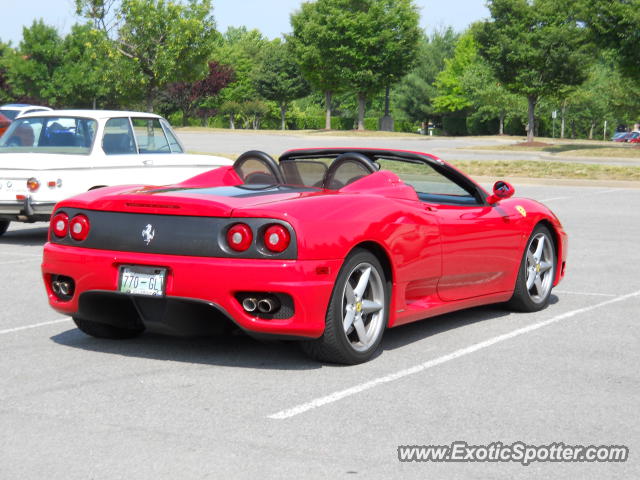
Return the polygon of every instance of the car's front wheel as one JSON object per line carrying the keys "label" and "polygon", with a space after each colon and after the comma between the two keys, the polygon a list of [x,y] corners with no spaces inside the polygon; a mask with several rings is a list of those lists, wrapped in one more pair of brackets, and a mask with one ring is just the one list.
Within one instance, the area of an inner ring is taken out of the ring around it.
{"label": "car's front wheel", "polygon": [[0,220],[0,236],[4,234],[7,230],[10,224],[10,221],[6,220]]}
{"label": "car's front wheel", "polygon": [[141,334],[144,329],[142,328],[131,329],[118,327],[103,323],[91,321],[74,317],[72,318],[77,327],[83,332],[88,335],[99,338],[116,339],[126,339],[135,337]]}
{"label": "car's front wheel", "polygon": [[534,230],[530,237],[523,255],[513,295],[507,305],[516,310],[527,312],[539,311],[548,305],[556,271],[556,255],[553,241],[550,230],[545,225],[539,225]]}
{"label": "car's front wheel", "polygon": [[326,314],[326,324],[323,336],[316,340],[300,342],[303,350],[314,359],[336,363],[355,364],[367,361],[375,354],[379,347],[387,324],[390,291],[382,266],[376,257],[367,250],[357,249],[348,256],[337,278]]}

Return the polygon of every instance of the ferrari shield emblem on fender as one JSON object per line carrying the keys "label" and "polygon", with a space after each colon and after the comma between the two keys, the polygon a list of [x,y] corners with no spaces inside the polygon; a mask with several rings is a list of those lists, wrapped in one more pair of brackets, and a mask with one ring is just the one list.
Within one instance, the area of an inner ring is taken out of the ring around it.
{"label": "ferrari shield emblem on fender", "polygon": [[142,237],[147,246],[148,245],[151,244],[150,243],[153,239],[155,235],[155,231],[152,225],[153,224],[147,224],[147,225],[142,231]]}
{"label": "ferrari shield emblem on fender", "polygon": [[523,206],[518,205],[515,207],[520,214],[524,217],[526,217],[527,213]]}

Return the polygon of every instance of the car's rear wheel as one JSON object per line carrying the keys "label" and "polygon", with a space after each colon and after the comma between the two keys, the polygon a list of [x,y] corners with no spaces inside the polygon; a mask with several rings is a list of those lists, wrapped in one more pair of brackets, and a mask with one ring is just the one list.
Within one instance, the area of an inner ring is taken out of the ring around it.
{"label": "car's rear wheel", "polygon": [[534,229],[530,237],[523,255],[513,296],[508,303],[508,306],[516,310],[527,312],[539,311],[548,305],[555,275],[557,262],[554,244],[550,231],[545,225],[540,225]]}
{"label": "car's rear wheel", "polygon": [[118,327],[103,323],[91,321],[74,317],[73,316],[73,321],[80,330],[86,334],[92,336],[99,338],[114,339],[126,339],[135,337],[141,334],[144,330],[143,328],[131,329]]}
{"label": "car's rear wheel", "polygon": [[379,348],[388,319],[389,289],[382,266],[376,257],[367,250],[358,249],[348,256],[337,278],[326,315],[325,331],[320,339],[300,342],[303,350],[314,359],[336,363],[355,364],[369,360]]}
{"label": "car's rear wheel", "polygon": [[10,224],[10,221],[6,220],[0,220],[0,236],[4,234],[7,230]]}

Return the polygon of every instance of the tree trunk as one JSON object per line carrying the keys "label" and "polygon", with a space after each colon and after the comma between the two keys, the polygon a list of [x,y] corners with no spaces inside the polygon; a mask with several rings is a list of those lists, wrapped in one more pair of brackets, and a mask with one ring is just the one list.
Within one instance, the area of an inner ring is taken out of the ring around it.
{"label": "tree trunk", "polygon": [[93,110],[96,110],[97,99],[94,96],[93,101]]}
{"label": "tree trunk", "polygon": [[183,115],[182,120],[182,126],[185,127],[187,126],[188,115],[188,111],[186,110],[182,110]]}
{"label": "tree trunk", "polygon": [[390,86],[388,85],[386,86],[385,97],[385,111],[384,115],[389,117],[390,113]]}
{"label": "tree trunk", "polygon": [[287,107],[286,103],[282,103],[280,106],[281,118],[281,130],[285,130],[286,128],[286,115]]}
{"label": "tree trunk", "polygon": [[504,112],[500,112],[499,117],[499,135],[504,135],[504,124],[505,114]]}
{"label": "tree trunk", "polygon": [[366,99],[365,94],[359,92],[358,97],[358,114],[357,131],[365,131],[364,123],[364,119],[366,103]]}
{"label": "tree trunk", "polygon": [[537,96],[533,95],[528,96],[528,114],[527,137],[527,142],[533,142],[534,138],[535,118],[535,109],[537,101]]}
{"label": "tree trunk", "polygon": [[234,114],[232,113],[229,114],[230,129],[235,130],[235,123]]}
{"label": "tree trunk", "polygon": [[331,110],[332,92],[330,91],[326,91],[325,94],[326,115],[325,122],[325,130],[331,130]]}
{"label": "tree trunk", "polygon": [[561,111],[561,125],[560,138],[563,139],[565,135],[565,116],[566,104],[567,100],[565,98]]}
{"label": "tree trunk", "polygon": [[153,113],[154,109],[153,111],[154,96],[152,91],[149,91],[146,96],[146,108],[148,113]]}
{"label": "tree trunk", "polygon": [[595,122],[591,122],[591,124],[589,132],[589,139],[592,140],[593,138],[593,134],[595,126]]}

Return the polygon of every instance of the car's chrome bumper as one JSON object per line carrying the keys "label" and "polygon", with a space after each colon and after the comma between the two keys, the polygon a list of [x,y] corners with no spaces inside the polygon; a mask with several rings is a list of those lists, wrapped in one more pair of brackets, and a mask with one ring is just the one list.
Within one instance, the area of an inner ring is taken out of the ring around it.
{"label": "car's chrome bumper", "polygon": [[0,200],[0,219],[5,220],[29,222],[40,221],[48,221],[55,205],[55,202],[33,201],[30,196],[26,196],[24,200],[13,200],[15,201]]}

